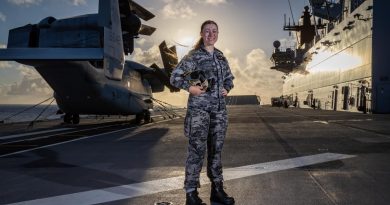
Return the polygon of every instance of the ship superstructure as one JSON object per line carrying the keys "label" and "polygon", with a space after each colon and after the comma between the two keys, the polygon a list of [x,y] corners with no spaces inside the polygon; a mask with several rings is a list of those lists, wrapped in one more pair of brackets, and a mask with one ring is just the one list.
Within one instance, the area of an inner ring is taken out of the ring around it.
{"label": "ship superstructure", "polygon": [[[383,20],[374,17],[374,0],[310,0],[310,7],[306,7],[298,25],[285,24],[284,30],[291,31],[296,31],[298,41],[296,50],[288,49],[282,50],[278,41],[274,42],[275,50],[271,58],[275,64],[271,69],[275,69],[284,73],[283,96],[293,101],[296,106],[332,110],[340,110],[356,112],[373,112],[386,113],[390,112],[389,70],[381,59],[373,59],[373,33],[381,30],[384,25],[379,25],[378,31],[372,22]],[[379,10],[378,15],[386,8],[380,8],[379,3],[386,4],[375,0],[375,11]],[[380,74],[379,81],[372,80],[377,70]],[[378,50],[383,50],[379,43]],[[385,82],[379,82],[381,78]]]}

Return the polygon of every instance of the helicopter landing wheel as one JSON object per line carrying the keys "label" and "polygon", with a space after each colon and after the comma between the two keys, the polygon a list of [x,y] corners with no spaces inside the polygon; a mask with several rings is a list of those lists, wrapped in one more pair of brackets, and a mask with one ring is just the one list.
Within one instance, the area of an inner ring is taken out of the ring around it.
{"label": "helicopter landing wheel", "polygon": [[144,118],[144,113],[138,113],[137,115],[136,113],[136,117],[135,120],[136,124],[141,124]]}
{"label": "helicopter landing wheel", "polygon": [[148,110],[144,112],[144,123],[146,124],[147,123],[151,123],[152,121],[150,110],[149,112]]}
{"label": "helicopter landing wheel", "polygon": [[64,123],[70,124],[72,120],[72,115],[68,113],[65,114],[63,119]]}
{"label": "helicopter landing wheel", "polygon": [[80,122],[80,116],[77,114],[73,114],[72,117],[72,123],[75,124],[79,124]]}

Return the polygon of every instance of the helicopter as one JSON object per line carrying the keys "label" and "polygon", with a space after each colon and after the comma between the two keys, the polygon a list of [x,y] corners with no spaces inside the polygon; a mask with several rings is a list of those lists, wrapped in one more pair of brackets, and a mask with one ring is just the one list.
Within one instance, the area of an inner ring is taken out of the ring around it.
{"label": "helicopter", "polygon": [[167,86],[171,92],[180,91],[169,83],[170,74],[178,62],[175,45],[169,48],[164,40],[159,46],[164,68],[160,68],[155,64],[148,67],[139,63],[125,59],[125,55],[131,54],[134,50],[134,40],[141,35],[152,35],[156,28],[142,24],[141,19],[148,21],[156,16],[132,0],[99,0],[99,8],[98,13],[88,14],[62,19],[57,19],[51,16],[45,18],[36,24],[30,24],[9,30],[7,49],[0,49],[0,60],[12,60],[25,65],[33,66],[53,90],[53,95],[60,110],[64,113],[63,122],[68,123],[79,124],[81,114],[105,115],[136,115],[136,122],[151,122],[150,109],[154,108],[152,93],[163,92]]}

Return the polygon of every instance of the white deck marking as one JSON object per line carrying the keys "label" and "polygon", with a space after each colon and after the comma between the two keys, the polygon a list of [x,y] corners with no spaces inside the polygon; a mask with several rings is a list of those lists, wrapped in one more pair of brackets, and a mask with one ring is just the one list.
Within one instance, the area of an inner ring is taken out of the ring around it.
{"label": "white deck marking", "polygon": [[49,130],[33,132],[18,134],[6,136],[0,136],[0,139],[3,140],[7,139],[18,138],[20,137],[33,135],[40,134],[55,132],[69,130],[74,129],[76,128],[62,128],[58,129]]}
{"label": "white deck marking", "polygon": [[327,121],[312,121],[316,123],[329,124]]}
{"label": "white deck marking", "polygon": [[369,121],[373,121],[373,119],[369,119],[371,118],[367,119],[352,119],[338,120],[329,120],[329,122],[360,122]]}
{"label": "white deck marking", "polygon": [[[172,190],[183,189],[183,184],[184,176],[179,176],[170,178],[156,180],[102,189],[88,191],[45,198],[9,204],[7,205],[47,205],[51,204],[62,205],[74,204],[81,205],[89,205],[109,202],[143,196]],[[239,167],[224,169],[224,175],[225,181],[235,179],[284,170],[305,166],[332,161],[351,158],[357,156],[332,153],[324,153],[320,154],[294,158],[263,163]],[[209,182],[205,173],[201,173],[201,184],[208,184]]]}

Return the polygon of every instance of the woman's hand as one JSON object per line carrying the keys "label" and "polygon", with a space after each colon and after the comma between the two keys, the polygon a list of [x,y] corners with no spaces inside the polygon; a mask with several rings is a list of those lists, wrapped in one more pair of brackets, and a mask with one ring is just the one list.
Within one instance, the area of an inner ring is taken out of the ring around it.
{"label": "woman's hand", "polygon": [[222,90],[222,94],[224,97],[227,96],[228,92],[227,90],[223,88]]}
{"label": "woman's hand", "polygon": [[201,86],[190,86],[189,89],[190,94],[194,96],[198,96],[205,92],[206,91],[202,90]]}

